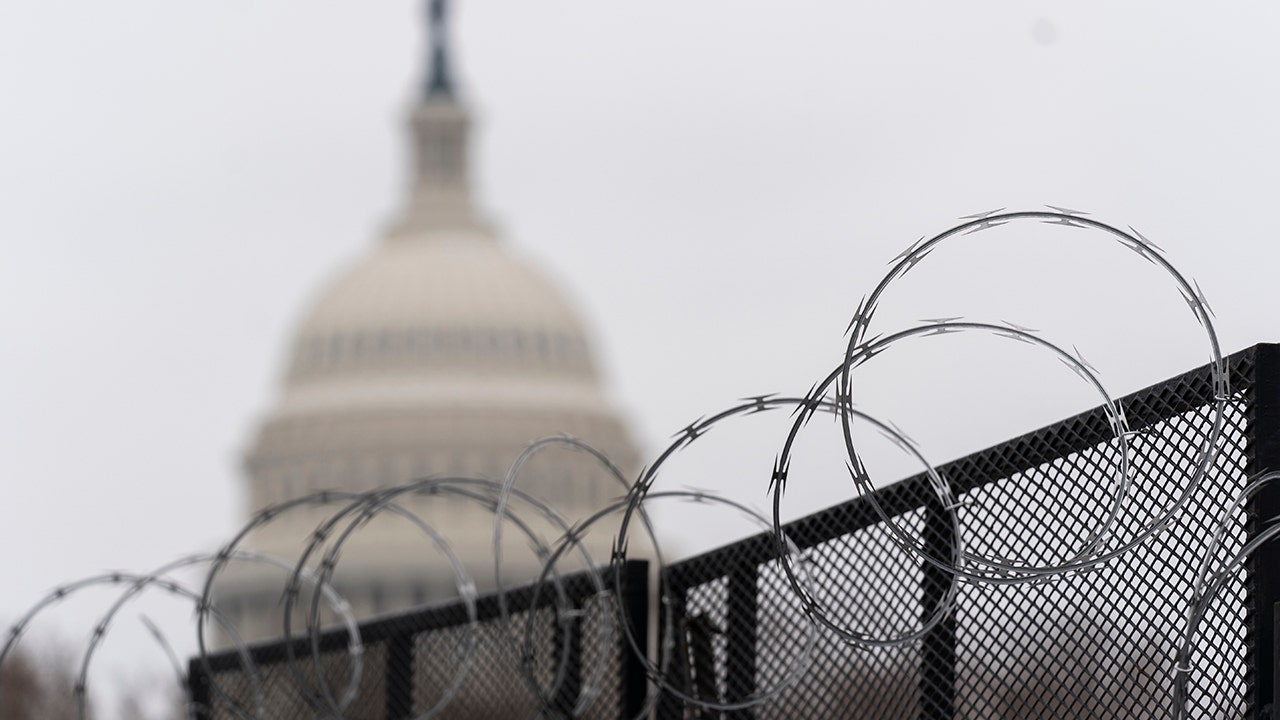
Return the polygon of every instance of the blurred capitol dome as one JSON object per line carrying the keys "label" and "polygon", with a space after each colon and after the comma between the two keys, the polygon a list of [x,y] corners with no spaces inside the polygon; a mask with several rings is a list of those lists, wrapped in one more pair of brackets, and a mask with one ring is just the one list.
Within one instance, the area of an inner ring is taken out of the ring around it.
{"label": "blurred capitol dome", "polygon": [[[469,111],[459,99],[449,71],[441,11],[433,10],[429,72],[409,118],[414,170],[405,208],[380,241],[322,290],[294,338],[281,395],[261,426],[245,460],[248,512],[323,490],[361,492],[432,475],[502,479],[511,463],[533,440],[566,433],[592,444],[626,472],[635,468],[636,454],[626,428],[608,401],[593,360],[590,339],[569,301],[534,266],[513,256],[475,209],[469,181]],[[343,550],[334,585],[363,617],[458,596],[455,573],[419,528],[399,517],[381,518],[360,530]],[[533,460],[517,485],[548,502],[572,523],[623,492],[590,456],[566,450],[550,450]],[[439,532],[466,566],[481,593],[493,586],[493,513],[472,499],[435,495],[407,500],[405,505]],[[219,604],[248,640],[280,635],[279,603],[286,575],[239,565],[224,572],[217,583]],[[246,546],[295,562],[317,524],[340,506],[329,506],[324,513],[291,512],[247,537]],[[531,580],[541,565],[523,543],[504,553],[503,582]],[[611,534],[603,532],[589,540],[597,561],[608,563]]]}

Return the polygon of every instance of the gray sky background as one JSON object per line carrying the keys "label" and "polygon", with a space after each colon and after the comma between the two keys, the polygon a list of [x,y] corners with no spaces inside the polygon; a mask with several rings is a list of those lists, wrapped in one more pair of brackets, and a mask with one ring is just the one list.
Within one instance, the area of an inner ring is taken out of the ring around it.
{"label": "gray sky background", "polygon": [[[839,361],[847,320],[899,250],[975,211],[1059,204],[1138,228],[1202,286],[1216,311],[1224,352],[1273,339],[1280,300],[1272,210],[1280,180],[1275,68],[1280,66],[1280,7],[1250,4],[1051,2],[886,3],[651,0],[643,3],[475,0],[456,9],[457,73],[479,119],[474,153],[479,194],[513,250],[549,272],[582,306],[613,388],[649,455],[680,427],[747,394],[803,391]],[[405,168],[404,114],[424,64],[421,1],[239,0],[224,2],[6,0],[0,11],[0,478],[0,620],[13,617],[55,584],[105,568],[142,569],[218,543],[238,524],[239,455],[272,398],[291,328],[326,280],[372,243],[399,200]],[[883,306],[885,330],[939,315],[1013,320],[1082,350],[1118,395],[1207,360],[1204,338],[1169,283],[1136,258],[1078,230],[1030,227],[985,232],[932,256]],[[1059,365],[973,337],[905,348],[865,379],[866,403],[899,423],[941,461],[1096,403]],[[782,425],[727,430],[673,472],[671,483],[711,487],[760,504]],[[796,491],[792,515],[845,497],[838,473]],[[686,534],[684,548],[720,541]]]}

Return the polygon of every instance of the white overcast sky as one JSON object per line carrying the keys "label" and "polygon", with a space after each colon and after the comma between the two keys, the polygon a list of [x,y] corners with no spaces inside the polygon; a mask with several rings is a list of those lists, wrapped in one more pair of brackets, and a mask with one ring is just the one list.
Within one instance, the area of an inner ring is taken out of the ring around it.
{"label": "white overcast sky", "polygon": [[[1058,204],[1139,228],[1205,289],[1226,351],[1276,339],[1280,299],[1273,209],[1280,182],[1276,68],[1280,66],[1280,7],[1270,3],[926,2],[477,0],[456,4],[456,73],[478,116],[474,153],[479,195],[513,250],[551,274],[582,306],[615,396],[648,453],[686,423],[747,394],[804,391],[840,358],[843,331],[859,300],[901,248],[976,211]],[[217,2],[5,0],[0,6],[0,590],[0,619],[11,618],[55,584],[107,567],[141,569],[224,539],[238,521],[239,456],[272,399],[290,332],[321,283],[373,242],[399,200],[405,171],[404,114],[423,67],[422,0],[221,0]],[[1139,260],[1081,235],[1028,228],[937,253],[885,308],[886,323],[952,315],[1019,321],[1081,348],[1117,395],[1204,362],[1206,345],[1171,285]],[[868,398],[942,460],[1093,404],[1057,366],[979,342],[904,351],[868,384]],[[775,434],[750,443],[728,429],[681,480],[762,503]],[[843,497],[838,487],[799,492],[795,513]]]}

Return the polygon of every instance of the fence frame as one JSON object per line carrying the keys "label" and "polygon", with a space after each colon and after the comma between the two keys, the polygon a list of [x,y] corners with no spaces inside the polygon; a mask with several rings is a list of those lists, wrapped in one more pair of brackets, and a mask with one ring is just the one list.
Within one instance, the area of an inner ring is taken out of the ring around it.
{"label": "fence frame", "polygon": [[[724,682],[727,697],[745,697],[755,689],[758,647],[759,569],[778,556],[774,536],[765,532],[668,565],[659,580],[668,599],[657,606],[657,621],[683,633],[689,619],[688,590],[724,578],[726,590],[726,653],[735,660],[727,664]],[[1113,431],[1105,413],[1097,407],[938,467],[957,496],[1108,441]],[[1272,719],[1280,681],[1280,544],[1266,544],[1248,561],[1243,624],[1248,628],[1245,657],[1246,718]],[[1246,471],[1251,478],[1280,468],[1280,344],[1258,344],[1223,359],[1230,388],[1244,409]],[[457,604],[432,607],[363,623],[359,628],[366,643],[388,642],[387,718],[401,718],[391,710],[411,706],[415,635],[458,624]],[[1131,430],[1136,432],[1212,403],[1217,391],[1207,364],[1119,399]],[[920,718],[943,720],[955,717],[958,669],[956,609],[952,610],[921,642],[919,694]],[[919,474],[877,490],[877,501],[890,517],[924,509],[924,541],[937,557],[949,556],[949,514],[935,506],[927,475]],[[787,536],[802,550],[879,524],[879,514],[863,499],[857,497],[786,524]],[[632,560],[624,570],[620,612],[639,638],[648,637],[651,603],[647,562]],[[624,638],[620,665],[621,719],[630,720],[643,711],[650,686],[642,661],[634,656]],[[1246,509],[1247,531],[1251,536],[1267,521],[1280,516],[1280,483],[1273,483],[1254,497]],[[942,599],[947,574],[926,564],[919,587],[922,611],[927,617]],[[193,701],[207,706],[210,699],[209,679],[199,659],[191,660],[189,682]],[[252,646],[254,663],[282,662],[287,657],[283,643]],[[684,717],[685,707],[668,694],[656,705],[657,718]],[[496,596],[489,595],[479,599],[477,609],[482,622],[499,616]],[[238,658],[230,652],[211,657],[211,669],[216,672],[238,667]],[[534,594],[528,587],[509,593],[511,607],[524,609]],[[346,641],[344,632],[325,632],[320,639],[322,648],[337,647]],[[556,705],[573,700],[577,685],[567,682]],[[671,658],[671,669],[688,673],[689,656]],[[302,657],[310,654],[308,640],[297,640],[294,649]],[[750,709],[724,714],[732,718],[751,718]],[[589,587],[585,577],[577,577],[568,587]],[[551,593],[540,593],[539,607],[551,603]],[[676,642],[677,653],[687,653],[685,642]]]}
{"label": "fence frame", "polygon": [[[1111,439],[1113,431],[1103,410],[1095,408],[938,466],[957,496]],[[1246,612],[1251,631],[1247,655],[1248,717],[1271,720],[1276,687],[1280,687],[1280,542],[1268,544],[1251,559],[1248,569],[1250,584]],[[1246,443],[1250,477],[1280,468],[1280,344],[1258,344],[1223,358],[1227,377],[1244,380],[1242,393],[1248,416]],[[743,563],[756,567],[777,558],[776,541],[770,533],[762,533],[670,565],[661,580],[667,590],[682,599],[688,590],[726,576],[730,585],[726,606],[757,607],[756,585],[740,579]],[[1212,402],[1216,396],[1209,364],[1154,384],[1118,399],[1133,432]],[[920,697],[921,719],[944,720],[954,717],[957,679],[956,619],[954,610],[922,640]],[[878,515],[864,499],[855,498],[785,524],[786,533],[801,551],[879,523]],[[939,557],[947,557],[948,515],[915,499],[934,497],[923,472],[877,490],[877,499],[890,517],[925,507],[928,521],[923,537]],[[1280,483],[1274,483],[1254,498],[1248,507],[1249,533],[1257,532],[1259,521],[1280,517]],[[754,688],[755,661],[728,663],[726,685],[744,696]],[[921,591],[925,613],[941,596],[937,569],[925,570]],[[659,718],[679,717],[679,704],[664,701],[659,707]],[[1193,392],[1174,393],[1174,389],[1191,387]],[[751,717],[749,712],[737,712],[734,717]],[[754,626],[747,634],[756,637]]]}

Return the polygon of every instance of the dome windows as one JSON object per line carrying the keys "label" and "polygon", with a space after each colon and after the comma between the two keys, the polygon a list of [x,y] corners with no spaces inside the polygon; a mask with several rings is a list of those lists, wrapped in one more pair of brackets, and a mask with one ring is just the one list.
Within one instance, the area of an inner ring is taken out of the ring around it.
{"label": "dome windows", "polygon": [[568,333],[520,329],[427,328],[393,329],[382,328],[363,332],[338,333],[304,338],[297,346],[292,367],[295,376],[381,365],[393,367],[434,366],[453,364],[480,365],[513,365],[542,367],[573,372],[590,372],[590,364],[585,351],[585,343]]}

